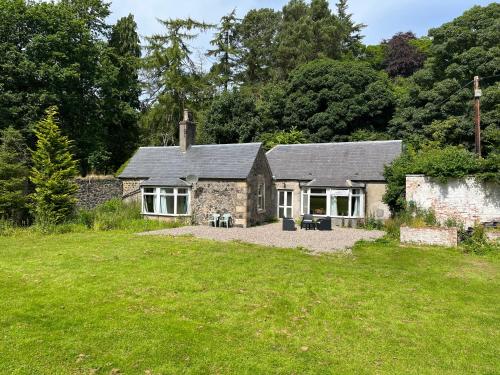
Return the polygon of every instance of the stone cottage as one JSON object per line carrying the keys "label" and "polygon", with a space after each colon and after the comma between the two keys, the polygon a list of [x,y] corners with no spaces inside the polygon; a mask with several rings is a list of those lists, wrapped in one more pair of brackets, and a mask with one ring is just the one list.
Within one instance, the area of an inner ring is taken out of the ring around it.
{"label": "stone cottage", "polygon": [[201,145],[195,145],[196,126],[189,112],[185,111],[183,120],[179,125],[179,146],[159,147],[141,147],[131,159],[125,169],[119,176],[123,184],[123,197],[128,200],[133,199],[142,201],[143,215],[148,218],[164,220],[182,220],[198,224],[206,224],[213,213],[229,213],[233,216],[235,225],[246,227],[267,221],[275,215],[275,207],[272,201],[272,173],[261,143]]}
{"label": "stone cottage", "polygon": [[280,218],[286,217],[297,218],[304,214],[311,214],[317,217],[332,217],[333,224],[353,226],[369,216],[379,219],[386,219],[390,217],[389,207],[381,201],[387,187],[383,176],[384,166],[389,164],[402,153],[402,141],[378,141],[308,144],[278,145],[266,153],[273,173],[277,206],[276,215]]}

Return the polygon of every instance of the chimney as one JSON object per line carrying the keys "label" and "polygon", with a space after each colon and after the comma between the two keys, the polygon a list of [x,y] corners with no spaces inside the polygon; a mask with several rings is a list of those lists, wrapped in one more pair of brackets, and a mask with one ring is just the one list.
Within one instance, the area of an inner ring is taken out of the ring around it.
{"label": "chimney", "polygon": [[179,124],[179,144],[181,152],[186,152],[190,146],[195,144],[196,129],[196,125],[193,119],[192,113],[188,110],[184,108],[183,120]]}

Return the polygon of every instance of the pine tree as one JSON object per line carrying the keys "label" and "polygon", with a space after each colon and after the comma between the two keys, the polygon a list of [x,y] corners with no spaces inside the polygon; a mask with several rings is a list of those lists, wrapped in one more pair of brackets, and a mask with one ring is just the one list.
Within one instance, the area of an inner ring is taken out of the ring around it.
{"label": "pine tree", "polygon": [[352,19],[352,14],[348,13],[348,0],[340,0],[336,5],[337,10],[338,30],[340,37],[340,51],[342,55],[358,56],[362,47],[361,41],[363,37],[361,34],[362,29],[367,25],[360,23],[355,23]]}
{"label": "pine tree", "polygon": [[59,224],[69,217],[74,211],[76,200],[75,195],[78,188],[74,180],[77,173],[77,164],[70,150],[72,143],[68,138],[62,134],[57,123],[57,107],[50,107],[46,112],[46,117],[35,125],[35,134],[37,138],[36,148],[32,153],[33,164],[30,179],[35,186],[35,192],[31,195],[32,203],[32,209],[36,223],[43,227],[48,225]]}
{"label": "pine tree", "polygon": [[217,58],[217,62],[212,67],[211,71],[217,77],[220,84],[224,87],[224,91],[227,91],[230,83],[234,82],[236,73],[235,68],[237,64],[239,45],[237,30],[239,20],[236,17],[236,12],[233,8],[233,11],[221,18],[220,24],[213,40],[209,43],[216,48],[208,51],[207,56],[212,56]]}
{"label": "pine tree", "polygon": [[0,141],[0,219],[4,219],[11,220],[19,224],[22,221],[24,212],[26,208],[26,184],[29,172],[27,165],[27,159],[26,146],[21,132],[10,127],[1,132]]}

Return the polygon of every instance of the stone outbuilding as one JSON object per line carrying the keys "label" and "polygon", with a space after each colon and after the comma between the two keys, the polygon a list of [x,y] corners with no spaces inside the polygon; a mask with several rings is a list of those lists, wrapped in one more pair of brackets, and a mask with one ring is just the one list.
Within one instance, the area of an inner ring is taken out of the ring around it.
{"label": "stone outbuilding", "polygon": [[267,221],[275,216],[275,206],[272,200],[273,183],[271,170],[261,143],[198,145],[194,145],[196,127],[189,112],[185,111],[183,120],[180,124],[179,146],[159,147],[141,147],[131,159],[126,167],[118,177],[123,181],[123,199],[141,201],[143,215],[148,218],[163,220],[181,220],[196,224],[206,224],[213,213],[231,213],[235,225],[246,227]]}

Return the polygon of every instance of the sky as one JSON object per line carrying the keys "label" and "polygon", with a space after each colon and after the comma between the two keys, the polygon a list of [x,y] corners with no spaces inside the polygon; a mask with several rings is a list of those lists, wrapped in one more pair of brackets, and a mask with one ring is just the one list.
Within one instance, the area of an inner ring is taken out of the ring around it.
{"label": "sky", "polygon": [[[429,29],[438,26],[455,18],[474,5],[486,5],[493,2],[489,0],[350,0],[348,4],[354,20],[367,25],[363,32],[365,44],[378,44],[381,40],[389,38],[397,32],[402,31],[412,31],[419,36],[426,35]],[[192,17],[197,20],[209,23],[217,23],[220,18],[236,7],[238,17],[242,18],[248,10],[256,8],[272,8],[279,10],[289,1],[285,0],[210,0],[206,1],[194,0],[112,0],[110,22],[132,13],[138,25],[138,31],[141,36],[146,36],[162,31],[161,25],[157,22],[157,18],[163,19]],[[201,51],[207,48],[213,32],[203,35],[193,44],[195,50]],[[336,0],[330,1],[330,7],[334,9]]]}

